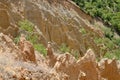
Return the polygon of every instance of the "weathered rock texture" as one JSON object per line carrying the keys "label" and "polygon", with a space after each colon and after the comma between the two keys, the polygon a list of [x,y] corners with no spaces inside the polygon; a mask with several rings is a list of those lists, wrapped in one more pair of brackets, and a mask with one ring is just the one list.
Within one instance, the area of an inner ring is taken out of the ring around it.
{"label": "weathered rock texture", "polygon": [[[5,33],[8,34],[12,34],[10,35],[16,36],[18,31],[18,27],[16,27],[16,26],[20,20],[24,19],[28,19],[30,21],[34,24],[35,24],[37,30],[41,37],[41,41],[45,46],[48,41],[50,41],[54,42],[58,45],[61,45],[62,43],[66,43],[70,48],[75,50],[79,50],[80,55],[81,54],[85,53],[88,48],[92,48],[96,53],[96,54],[100,53],[100,51],[99,47],[95,44],[94,39],[96,37],[103,37],[103,36],[102,32],[98,29],[95,29],[94,24],[93,26],[94,21],[90,16],[86,14],[77,7],[74,3],[69,0],[0,0],[0,30]],[[86,33],[82,33],[82,30],[85,30]]]}
{"label": "weathered rock texture", "polygon": [[[94,38],[99,37],[103,37],[103,36],[102,32],[98,29],[93,28],[94,20],[83,12],[75,5],[69,0],[0,0],[0,33],[0,46],[0,79],[3,80],[100,80],[104,79],[111,80],[119,80],[120,78],[120,70],[117,65],[115,60],[111,60],[111,62],[103,61],[103,63],[98,64],[96,61],[96,55],[94,54],[100,54],[100,50],[98,46],[94,43]],[[52,48],[50,44],[48,44],[47,49],[47,58],[44,58],[39,52],[35,51],[34,52],[34,48],[30,42],[25,40],[24,36],[23,35],[20,39],[19,45],[15,45],[11,38],[17,36],[17,35],[19,31],[18,22],[23,19],[27,19],[32,22],[35,26],[36,31],[39,33],[40,38],[41,42],[45,45],[47,45],[47,42],[50,41],[57,44],[57,45],[61,45],[61,43],[66,43],[70,48],[71,49],[79,50],[79,53],[84,54],[86,54],[85,55],[77,60],[69,53],[61,54],[55,54],[52,50]],[[90,49],[87,51],[88,48],[92,48],[92,50]]]}
{"label": "weathered rock texture", "polygon": [[[101,69],[101,76],[108,79],[109,80],[119,80],[120,78],[120,73],[118,72],[118,68],[116,60],[104,60],[104,64],[103,62],[104,65],[100,65],[104,67],[105,68]],[[114,74],[113,75],[113,73],[114,73]]]}
{"label": "weathered rock texture", "polygon": [[33,46],[30,42],[26,40],[24,35],[22,34],[20,38],[19,45],[19,47],[23,56],[24,61],[31,61],[35,63],[36,63],[35,55],[35,51]]}
{"label": "weathered rock texture", "polygon": [[[86,55],[82,57],[77,60],[69,53],[61,54],[55,54],[52,50],[52,48],[50,44],[48,44],[47,51],[47,57],[49,58],[45,58],[36,51],[29,51],[30,46],[32,47],[32,45],[27,45],[29,47],[25,47],[26,45],[20,47],[19,47],[13,43],[12,39],[8,37],[8,36],[1,33],[0,36],[0,79],[3,80],[119,80],[120,78],[120,69],[118,68],[118,64],[116,60],[111,60],[105,59],[107,60],[102,60],[98,63],[97,61],[96,63],[96,58],[94,52],[90,49],[84,54]],[[27,50],[28,54],[25,53],[25,55],[23,55],[23,51]],[[23,43],[27,43],[23,41],[24,40],[26,41],[23,36],[22,38]],[[29,48],[27,49],[23,50],[20,48]],[[24,59],[26,56],[26,60]],[[31,55],[29,55],[30,52]],[[53,55],[50,55],[51,54]],[[31,59],[32,58],[34,59]]]}

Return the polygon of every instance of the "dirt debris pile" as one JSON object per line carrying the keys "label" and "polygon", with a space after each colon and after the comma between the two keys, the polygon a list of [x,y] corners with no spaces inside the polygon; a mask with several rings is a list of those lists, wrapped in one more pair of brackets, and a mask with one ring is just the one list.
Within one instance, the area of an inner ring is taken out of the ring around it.
{"label": "dirt debris pile", "polygon": [[[0,75],[1,80],[14,80],[12,79],[19,80],[119,80],[120,78],[120,71],[118,67],[119,63],[115,60],[111,60],[105,59],[107,60],[101,60],[100,62],[96,62],[96,58],[94,53],[90,48],[85,54],[85,55],[77,60],[69,53],[68,52],[64,54],[55,54],[52,49],[52,48],[49,43],[47,49],[47,57],[45,58],[39,53],[33,50],[34,51],[29,51],[29,50],[34,47],[31,44],[22,46],[22,44],[19,45],[21,45],[20,47],[13,42],[12,39],[2,33],[0,35]],[[25,54],[27,60],[24,60],[24,53],[22,52],[25,52],[26,56]],[[25,39],[21,39],[20,43],[22,41],[24,42],[22,43],[27,43],[23,41],[23,40],[27,41]],[[24,38],[23,36],[22,38]],[[29,49],[26,49],[27,48]],[[34,53],[31,53],[32,52]],[[31,59],[32,58],[34,59]]]}

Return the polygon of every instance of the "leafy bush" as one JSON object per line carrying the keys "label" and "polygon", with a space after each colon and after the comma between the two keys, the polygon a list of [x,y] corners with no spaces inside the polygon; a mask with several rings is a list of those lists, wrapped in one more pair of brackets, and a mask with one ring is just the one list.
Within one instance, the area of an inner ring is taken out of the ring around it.
{"label": "leafy bush", "polygon": [[29,34],[31,33],[27,34],[26,39],[32,43],[35,44],[38,42],[38,35],[36,34]]}
{"label": "leafy bush", "polygon": [[112,59],[115,58],[115,55],[111,53],[106,53],[104,56],[104,58]]}
{"label": "leafy bush", "polygon": [[[20,32],[18,36],[14,38],[14,42],[17,44],[19,42],[20,35],[21,33],[23,34],[26,35],[26,39],[32,43],[35,49],[36,50],[43,54],[44,56],[46,56],[46,53],[48,53],[46,52],[46,48],[43,45],[39,43],[39,38],[38,38],[38,34],[37,33],[35,33],[34,24],[27,20],[21,20],[21,21],[19,21],[18,25],[20,27],[20,29],[22,32]],[[22,32],[23,32],[23,33]]]}
{"label": "leafy bush", "polygon": [[114,41],[113,42],[120,47],[120,38],[116,38],[112,40]]}
{"label": "leafy bush", "polygon": [[60,47],[60,51],[64,53],[66,52],[70,52],[70,48],[68,47],[67,46],[65,43],[62,43]]}
{"label": "leafy bush", "polygon": [[[115,47],[120,44],[120,39],[119,38],[117,39],[114,38],[111,40],[107,38],[96,38],[95,41],[95,43],[99,45],[104,44],[102,45],[105,45],[100,48],[102,52],[103,50],[103,52],[106,51],[106,53],[103,53],[106,55],[103,55],[103,57],[111,59],[114,58],[118,60],[120,60],[120,47],[118,46],[119,47]],[[116,46],[116,44],[117,44],[117,45]]]}
{"label": "leafy bush", "polygon": [[72,0],[79,6],[80,6],[81,9],[87,13],[88,13],[93,17],[97,17],[101,18],[104,22],[104,23],[108,23],[106,24],[110,23],[113,25],[111,26],[110,27],[115,29],[118,33],[120,36],[120,0]]}
{"label": "leafy bush", "polygon": [[120,49],[118,49],[114,51],[115,55],[115,58],[118,60],[120,60]]}
{"label": "leafy bush", "polygon": [[27,20],[21,20],[21,22],[20,20],[18,24],[20,27],[20,29],[30,32],[33,32],[34,28],[34,24]]}
{"label": "leafy bush", "polygon": [[120,60],[120,50],[118,49],[115,50],[114,49],[112,53],[107,53],[103,56],[106,58],[113,59],[114,58],[118,60]]}
{"label": "leafy bush", "polygon": [[103,29],[105,36],[106,37],[110,39],[111,41],[114,35],[114,32],[109,28],[104,27]]}
{"label": "leafy bush", "polygon": [[87,33],[85,29],[83,28],[82,27],[79,31],[83,34],[86,34]]}
{"label": "leafy bush", "polygon": [[72,50],[68,47],[67,46],[64,42],[60,47],[60,51],[63,53],[68,52],[72,55],[77,59],[79,58],[80,54],[78,50],[73,50],[72,48]]}
{"label": "leafy bush", "polygon": [[71,54],[77,59],[79,59],[80,54],[78,50],[71,50]]}
{"label": "leafy bush", "polygon": [[39,44],[34,44],[35,49],[40,52],[45,56],[46,56],[47,52],[45,47],[43,46],[45,45]]}
{"label": "leafy bush", "polygon": [[18,36],[13,39],[15,40],[13,40],[15,44],[19,44],[18,43],[20,39],[20,36],[18,34]]}

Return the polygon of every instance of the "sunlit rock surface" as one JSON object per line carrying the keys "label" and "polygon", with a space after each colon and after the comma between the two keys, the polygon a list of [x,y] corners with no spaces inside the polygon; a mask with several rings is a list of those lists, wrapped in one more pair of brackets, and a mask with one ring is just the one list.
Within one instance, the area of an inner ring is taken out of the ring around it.
{"label": "sunlit rock surface", "polygon": [[95,44],[94,39],[94,38],[99,37],[103,37],[103,35],[102,31],[94,27],[93,23],[95,22],[93,18],[86,14],[75,5],[72,1],[68,0],[0,0],[0,29],[3,33],[12,35],[13,36],[17,36],[17,34],[19,31],[19,27],[17,27],[19,21],[25,19],[27,19],[32,22],[35,26],[36,30],[39,34],[41,42],[42,43],[47,46],[47,42],[50,41],[54,42],[55,44],[59,46],[63,43],[66,43],[70,48],[71,49],[78,50],[81,55],[83,56],[83,55],[86,51],[89,48],[93,48],[97,55],[100,51],[99,47]]}
{"label": "sunlit rock surface", "polygon": [[[18,45],[15,45],[11,38],[9,36],[5,35],[2,33],[0,33],[0,76],[1,80],[106,80],[119,80],[120,78],[120,70],[118,66],[120,65],[116,60],[114,60],[104,59],[99,62],[96,62],[96,58],[95,54],[92,49],[89,49],[85,54],[85,55],[77,60],[69,53],[68,52],[63,54],[55,54],[52,50],[52,46],[51,48],[49,42],[46,50],[49,50],[47,51],[47,55],[48,56],[44,57],[39,53],[37,51],[31,52],[33,51],[29,51],[32,47],[32,46],[29,42],[29,45],[26,45],[19,47]],[[23,41],[24,39],[22,40],[25,45],[26,43],[26,42]],[[27,51],[29,53],[24,53],[25,50],[25,52]],[[23,51],[21,48],[23,47]],[[27,46],[29,47],[24,47]],[[53,55],[48,55],[51,54]]]}
{"label": "sunlit rock surface", "polygon": [[[103,37],[103,35],[102,31],[94,27],[94,19],[93,19],[78,8],[74,3],[69,0],[0,0],[0,54],[0,80],[119,80],[120,78],[120,65],[119,61],[113,60],[101,60],[100,62],[96,62],[96,57],[100,55],[100,51],[99,47],[95,44],[94,39],[97,37]],[[40,42],[47,46],[47,56],[45,57],[38,52],[34,50],[34,48],[30,42],[26,40],[24,42],[24,37],[20,40],[19,45],[16,45],[13,41],[13,37],[16,37],[19,32],[19,29],[18,22],[23,19],[27,19],[32,22],[35,26],[35,28],[40,37]],[[50,45],[46,43],[50,41],[57,44],[55,45],[61,45],[62,43],[66,43],[70,48],[71,49],[78,50],[79,52],[83,57],[81,57],[77,60],[72,56],[70,52],[66,52],[65,54],[58,54],[53,51],[51,45]]]}

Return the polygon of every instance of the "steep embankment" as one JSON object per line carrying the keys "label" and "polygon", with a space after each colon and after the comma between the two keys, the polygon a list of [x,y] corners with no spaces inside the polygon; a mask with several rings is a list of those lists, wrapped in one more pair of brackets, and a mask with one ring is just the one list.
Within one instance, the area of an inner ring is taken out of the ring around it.
{"label": "steep embankment", "polygon": [[94,52],[90,49],[89,49],[83,57],[77,60],[69,53],[61,54],[55,54],[52,50],[52,48],[50,44],[48,44],[47,49],[47,58],[45,58],[36,51],[34,51],[34,49],[32,45],[29,41],[25,40],[25,37],[22,35],[20,38],[19,45],[15,45],[11,38],[8,37],[8,36],[1,33],[0,34],[0,80],[119,80],[120,78],[120,64],[118,61],[114,60],[103,59],[98,63],[96,60]]}
{"label": "steep embankment", "polygon": [[92,16],[102,20],[103,22],[113,30],[118,33],[119,36],[120,30],[120,23],[119,25],[120,21],[119,23],[120,19],[119,21],[120,17],[120,1],[118,0],[114,0],[116,1],[112,0],[101,1],[99,0],[90,0],[92,1],[88,0],[83,0],[85,1],[78,0],[74,0],[72,1],[76,2],[77,5],[80,6],[83,11],[84,9],[84,11]]}
{"label": "steep embankment", "polygon": [[92,48],[96,53],[96,54],[100,54],[100,48],[95,44],[94,39],[97,37],[103,37],[103,32],[98,29],[92,27],[94,26],[90,23],[94,23],[94,20],[88,15],[83,12],[75,5],[70,1],[68,0],[27,0],[1,0],[0,3],[0,15],[1,13],[0,23],[1,29],[0,29],[3,33],[10,34],[13,36],[17,36],[17,35],[19,31],[19,27],[15,27],[17,26],[19,21],[23,19],[27,19],[32,22],[35,26],[39,34],[40,38],[40,42],[46,46],[46,44],[49,40],[50,41],[57,45],[62,45],[60,44],[64,43],[71,49],[78,50],[80,54],[84,54],[88,48]]}

